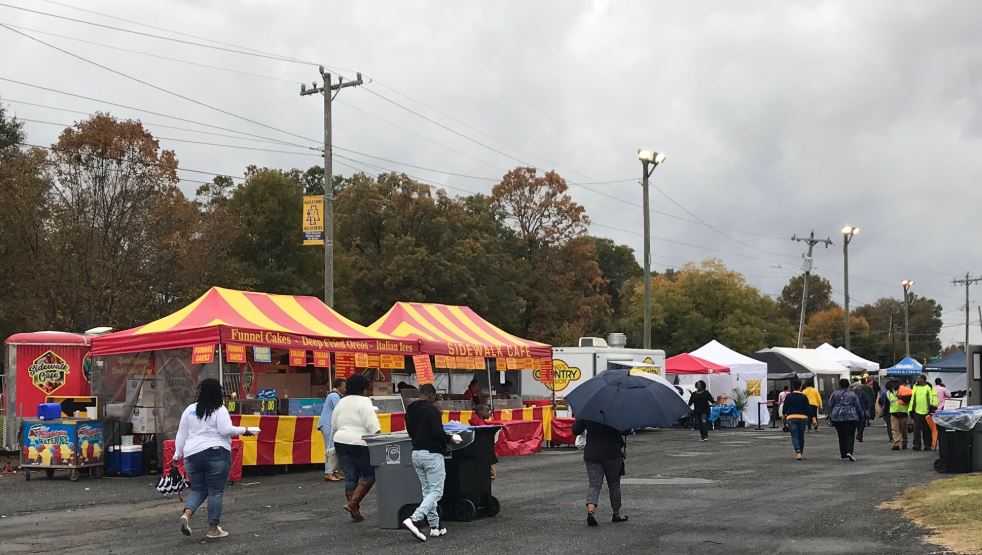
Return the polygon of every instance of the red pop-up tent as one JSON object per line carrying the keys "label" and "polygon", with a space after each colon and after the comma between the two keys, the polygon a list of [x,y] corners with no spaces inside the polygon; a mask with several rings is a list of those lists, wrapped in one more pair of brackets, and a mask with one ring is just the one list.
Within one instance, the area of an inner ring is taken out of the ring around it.
{"label": "red pop-up tent", "polygon": [[683,353],[666,359],[666,373],[671,374],[714,374],[729,373],[729,368],[692,355],[687,353]]}

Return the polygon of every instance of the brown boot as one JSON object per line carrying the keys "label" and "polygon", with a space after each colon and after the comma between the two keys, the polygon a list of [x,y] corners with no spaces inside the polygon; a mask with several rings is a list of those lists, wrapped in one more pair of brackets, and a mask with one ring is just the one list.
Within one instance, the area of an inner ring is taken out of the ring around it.
{"label": "brown boot", "polygon": [[360,522],[364,520],[364,516],[360,512],[360,503],[369,492],[374,484],[374,480],[360,480],[352,494],[345,508],[354,522]]}

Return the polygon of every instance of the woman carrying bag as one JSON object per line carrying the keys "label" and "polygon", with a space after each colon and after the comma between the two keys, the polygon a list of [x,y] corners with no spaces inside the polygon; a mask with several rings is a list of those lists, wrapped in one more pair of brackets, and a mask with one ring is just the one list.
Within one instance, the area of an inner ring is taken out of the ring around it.
{"label": "woman carrying bag", "polygon": [[856,461],[854,452],[856,433],[865,418],[865,410],[858,396],[849,389],[850,384],[848,379],[840,379],[839,384],[839,389],[831,394],[828,405],[829,411],[829,418],[837,432],[839,445],[840,456],[842,460]]}

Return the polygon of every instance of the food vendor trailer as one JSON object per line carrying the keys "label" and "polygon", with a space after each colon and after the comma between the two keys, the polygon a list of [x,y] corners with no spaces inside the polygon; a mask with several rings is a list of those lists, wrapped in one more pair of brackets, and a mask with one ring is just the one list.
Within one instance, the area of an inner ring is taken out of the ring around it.
{"label": "food vendor trailer", "polygon": [[606,370],[614,368],[619,368],[653,373],[664,377],[665,361],[665,351],[656,349],[636,349],[623,346],[609,346],[606,341],[596,338],[581,338],[579,347],[556,347],[552,349],[552,379],[538,371],[521,374],[521,392],[524,397],[535,396],[548,397],[554,394],[558,398],[562,398],[580,384]]}
{"label": "food vendor trailer", "polygon": [[3,376],[3,401],[0,405],[0,451],[19,451],[18,433],[24,419],[37,417],[37,405],[46,401],[48,396],[72,397],[90,395],[91,371],[90,351],[92,335],[52,331],[35,332],[14,334],[5,340],[5,363],[6,372]]}

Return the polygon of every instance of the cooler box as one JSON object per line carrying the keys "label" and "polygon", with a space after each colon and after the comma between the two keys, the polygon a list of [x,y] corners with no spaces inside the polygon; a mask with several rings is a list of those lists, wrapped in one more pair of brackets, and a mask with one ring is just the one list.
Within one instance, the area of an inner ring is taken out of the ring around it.
{"label": "cooler box", "polygon": [[37,415],[40,420],[53,420],[61,418],[61,405],[58,403],[39,403],[38,408]]}
{"label": "cooler box", "polygon": [[119,475],[132,477],[144,475],[145,471],[143,456],[143,445],[128,445],[120,447],[119,460]]}

